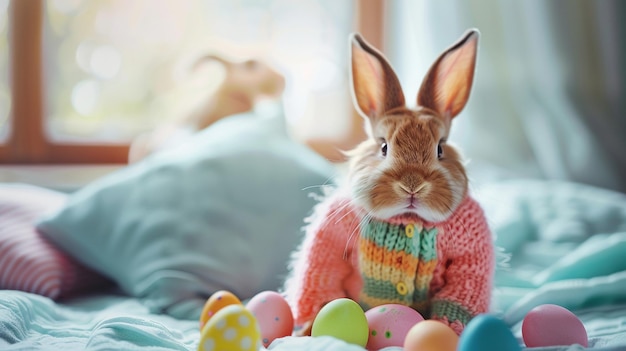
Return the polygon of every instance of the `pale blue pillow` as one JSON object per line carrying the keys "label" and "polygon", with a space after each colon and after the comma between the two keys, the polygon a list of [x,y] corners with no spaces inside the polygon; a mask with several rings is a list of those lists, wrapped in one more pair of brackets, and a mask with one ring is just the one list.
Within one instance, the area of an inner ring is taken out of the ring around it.
{"label": "pale blue pillow", "polygon": [[310,195],[333,176],[333,167],[314,152],[290,139],[285,133],[282,113],[269,117],[262,117],[257,114],[236,115],[218,122],[179,147],[153,155],[141,162],[99,179],[71,195],[66,206],[57,213],[39,222],[38,229],[53,242],[85,264],[115,280],[126,293],[141,298],[155,312],[162,312],[183,318],[198,318],[205,300],[216,290],[227,289],[243,300],[263,290],[277,290],[287,272],[288,256],[301,240],[303,221],[315,204]]}

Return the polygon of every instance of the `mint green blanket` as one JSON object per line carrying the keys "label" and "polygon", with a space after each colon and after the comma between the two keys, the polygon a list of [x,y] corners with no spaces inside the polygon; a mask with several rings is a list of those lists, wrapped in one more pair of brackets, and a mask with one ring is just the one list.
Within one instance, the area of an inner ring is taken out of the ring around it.
{"label": "mint green blanket", "polygon": [[[517,180],[488,184],[475,189],[475,195],[483,205],[497,237],[497,244],[503,251],[497,271],[493,310],[507,322],[519,338],[521,321],[528,311],[538,305],[546,303],[559,304],[575,312],[584,323],[590,339],[589,349],[606,351],[626,349],[626,195],[570,183]],[[200,336],[196,320],[182,320],[151,313],[139,300],[114,294],[90,296],[59,303],[40,296],[14,291],[0,291],[0,350],[195,350]],[[331,338],[303,338],[287,337],[274,342],[268,349],[272,351],[364,351],[359,347]],[[573,351],[584,350],[579,346],[558,347],[528,350]],[[384,351],[401,351],[401,348],[389,348]]]}
{"label": "mint green blanket", "polygon": [[197,321],[180,320],[164,315],[150,314],[148,310],[139,300],[112,294],[93,296],[78,299],[62,304],[57,304],[47,298],[18,291],[0,291],[0,350],[128,350],[192,350],[196,348],[200,335]]}
{"label": "mint green blanket", "polygon": [[496,243],[510,259],[498,267],[496,275],[495,310],[501,313],[507,322],[513,324],[520,321],[531,308],[544,303],[554,303],[573,310],[618,303],[626,303],[626,210],[626,195],[578,184],[558,182],[524,181],[518,180],[491,184],[478,189],[480,200],[485,208],[497,237]]}

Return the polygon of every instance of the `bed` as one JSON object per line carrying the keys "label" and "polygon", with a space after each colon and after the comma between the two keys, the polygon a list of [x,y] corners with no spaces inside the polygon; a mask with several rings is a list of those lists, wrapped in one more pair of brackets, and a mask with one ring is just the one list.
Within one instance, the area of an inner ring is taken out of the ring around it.
{"label": "bed", "polygon": [[[289,140],[279,112],[276,117],[247,114],[225,119],[183,145],[151,156],[139,163],[114,172],[70,193],[17,183],[0,183],[0,350],[196,350],[200,339],[198,318],[203,304],[214,290],[230,290],[245,301],[261,290],[278,290],[287,272],[286,261],[301,239],[301,226],[324,185],[330,185],[338,170],[307,149]],[[506,322],[523,346],[520,330],[523,317],[538,304],[554,303],[570,309],[583,321],[589,337],[589,350],[626,350],[626,246],[626,195],[581,184],[556,181],[505,178],[474,184],[472,191],[485,209],[495,234],[499,253],[492,312]],[[360,347],[329,337],[289,337],[275,340],[267,349],[275,351],[291,350],[362,351]],[[533,350],[583,350],[578,344]]]}

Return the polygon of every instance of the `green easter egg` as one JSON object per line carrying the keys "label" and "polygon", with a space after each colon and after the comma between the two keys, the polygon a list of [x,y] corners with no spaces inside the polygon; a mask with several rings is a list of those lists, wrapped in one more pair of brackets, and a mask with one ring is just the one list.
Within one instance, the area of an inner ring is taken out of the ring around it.
{"label": "green easter egg", "polygon": [[331,336],[340,339],[349,343],[365,347],[368,341],[369,331],[367,320],[363,310],[355,301],[345,298],[341,298],[332,301],[327,304],[320,310],[313,323],[311,333],[312,337],[321,336]]}

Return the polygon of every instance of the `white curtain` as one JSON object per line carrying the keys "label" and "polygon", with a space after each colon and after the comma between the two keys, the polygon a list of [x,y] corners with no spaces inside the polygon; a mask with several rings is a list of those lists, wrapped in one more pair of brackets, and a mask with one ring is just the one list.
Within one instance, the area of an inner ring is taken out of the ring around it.
{"label": "white curtain", "polygon": [[521,1],[499,0],[393,0],[389,2],[386,51],[397,70],[407,93],[407,100],[413,101],[424,74],[437,55],[459,38],[467,28],[474,27],[481,31],[478,62],[473,91],[465,111],[454,121],[451,139],[461,146],[470,162],[470,174],[479,174],[478,169],[498,169],[497,176],[533,177],[580,182],[626,192],[626,68],[626,2],[618,0],[527,0]]}

